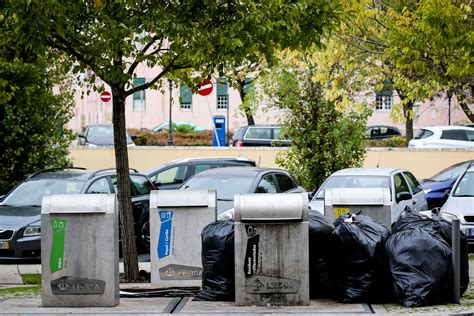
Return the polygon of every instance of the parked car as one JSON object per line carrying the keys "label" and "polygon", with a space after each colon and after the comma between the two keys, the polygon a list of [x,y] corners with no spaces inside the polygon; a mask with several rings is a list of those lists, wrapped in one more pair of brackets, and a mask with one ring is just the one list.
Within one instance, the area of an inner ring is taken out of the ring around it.
{"label": "parked car", "polygon": [[446,202],[441,209],[440,215],[444,218],[450,220],[459,218],[461,231],[465,232],[469,244],[474,246],[474,165],[471,164],[469,168],[457,179]]}
{"label": "parked car", "polygon": [[432,209],[443,206],[446,201],[453,186],[458,177],[465,172],[470,164],[474,162],[474,160],[468,160],[470,161],[461,162],[451,166],[441,171],[435,175],[427,179],[423,179],[421,182],[421,186],[422,186],[425,193],[428,204],[428,209]]}
{"label": "parked car", "polygon": [[[181,126],[185,126],[189,127],[190,130],[195,131],[204,131],[205,129],[191,122],[177,122],[173,121],[172,123],[173,127],[173,131],[176,131],[177,128]],[[167,131],[169,130],[169,122],[164,122],[157,126],[151,129],[151,130],[156,132]]]}
{"label": "parked car", "polygon": [[[40,224],[41,214],[41,205],[43,196],[49,194],[81,194],[116,193],[117,178],[115,169],[89,170],[82,168],[55,168],[41,171],[32,175],[13,189],[0,200],[0,260],[19,259],[41,259],[41,228]],[[148,220],[149,204],[149,192],[155,188],[145,175],[131,171],[130,176],[131,181],[133,214],[135,223],[135,235],[137,239],[137,247],[142,248],[141,232],[144,220]]]}
{"label": "parked car", "polygon": [[397,136],[401,136],[401,134],[398,128],[393,126],[378,125],[376,126],[368,126],[366,130],[366,137],[369,139],[380,139],[393,137]]}
{"label": "parked car", "polygon": [[422,129],[420,134],[417,139],[410,140],[408,147],[413,148],[474,148],[474,128],[461,126],[437,126],[435,127],[427,127]]}
{"label": "parked car", "polygon": [[188,158],[175,160],[144,172],[155,185],[158,189],[165,190],[177,189],[180,185],[192,176],[201,172],[211,169],[223,167],[238,166],[256,166],[255,161],[244,158],[236,157],[203,157],[199,158]]}
{"label": "parked car", "polygon": [[[114,146],[114,130],[113,125],[109,124],[92,124],[94,125],[89,125],[84,129],[83,133],[79,134],[79,138],[78,145],[83,146],[91,147],[104,146]],[[134,142],[128,133],[126,132],[127,147],[135,146]]]}
{"label": "parked car", "polygon": [[314,195],[309,204],[310,208],[324,214],[324,205],[325,189],[334,188],[389,188],[391,193],[392,213],[396,217],[400,215],[407,206],[414,211],[423,211],[427,210],[427,202],[422,188],[418,181],[413,174],[408,171],[403,169],[383,168],[350,168],[337,171],[330,175],[320,187]]}
{"label": "parked car", "polygon": [[239,129],[234,135],[231,140],[232,146],[238,147],[257,146],[288,146],[291,144],[291,140],[283,136],[281,132],[281,126],[277,125],[263,124],[257,125],[249,125],[241,127]]}
{"label": "parked car", "polygon": [[208,189],[217,191],[217,213],[221,214],[233,208],[234,198],[235,194],[244,193],[282,193],[303,192],[305,191],[287,171],[273,168],[245,167],[229,167],[209,170],[196,175],[182,185],[178,190],[197,190]]}

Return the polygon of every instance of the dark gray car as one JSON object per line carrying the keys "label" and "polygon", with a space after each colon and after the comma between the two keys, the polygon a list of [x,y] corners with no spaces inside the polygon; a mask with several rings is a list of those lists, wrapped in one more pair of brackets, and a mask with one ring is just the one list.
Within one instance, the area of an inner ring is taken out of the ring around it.
{"label": "dark gray car", "polygon": [[[0,203],[0,260],[19,259],[41,259],[41,205],[43,196],[49,194],[75,194],[116,193],[117,178],[115,169],[89,170],[82,168],[72,168],[68,169],[50,169],[35,173],[3,197]],[[142,248],[143,242],[140,237],[142,228],[148,219],[149,205],[149,192],[155,188],[146,176],[135,172],[130,172],[132,195],[133,214],[135,225],[135,235],[137,239],[137,247]]]}

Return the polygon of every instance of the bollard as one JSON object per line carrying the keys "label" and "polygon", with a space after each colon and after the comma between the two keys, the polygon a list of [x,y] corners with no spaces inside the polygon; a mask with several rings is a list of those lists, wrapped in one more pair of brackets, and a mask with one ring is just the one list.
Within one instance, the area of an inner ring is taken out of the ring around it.
{"label": "bollard", "polygon": [[460,219],[453,219],[452,222],[452,259],[453,271],[454,299],[454,303],[460,304]]}
{"label": "bollard", "polygon": [[41,212],[41,228],[42,236],[41,240],[42,288],[42,306],[96,307],[115,306],[119,305],[119,270],[118,203],[114,194],[68,194],[66,195],[47,195],[43,197]]}
{"label": "bollard", "polygon": [[150,192],[150,222],[151,232],[150,237],[151,247],[150,251],[151,273],[151,284],[160,287],[177,287],[202,286],[201,235],[202,229],[208,224],[216,220],[216,192],[212,190],[160,190]]}
{"label": "bollard", "polygon": [[235,196],[235,304],[242,306],[286,306],[309,305],[309,278],[308,213],[308,200],[307,193],[269,194],[244,194]]}

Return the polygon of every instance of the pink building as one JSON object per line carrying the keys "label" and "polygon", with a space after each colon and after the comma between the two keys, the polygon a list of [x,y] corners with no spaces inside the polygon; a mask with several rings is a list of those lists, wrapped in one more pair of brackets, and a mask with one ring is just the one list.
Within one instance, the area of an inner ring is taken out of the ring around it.
{"label": "pink building", "polygon": [[[237,91],[229,87],[226,81],[213,78],[213,92],[207,96],[201,96],[193,93],[186,87],[173,82],[171,110],[173,121],[182,122],[192,122],[203,128],[212,129],[214,116],[224,116],[229,124],[229,130],[234,131],[239,127],[247,124],[246,119],[239,107],[242,102]],[[136,93],[127,99],[126,112],[127,128],[152,128],[164,122],[168,122],[170,110],[170,95],[168,83],[165,79],[162,83],[162,91],[150,89]],[[112,123],[112,102],[101,102],[99,94],[94,92],[89,95],[85,94],[85,89],[80,88],[76,93],[76,107],[73,119],[69,123],[69,128],[79,131],[89,124]],[[415,106],[415,129],[427,126],[448,125],[448,100],[444,94],[440,94],[440,96],[432,100],[428,100]],[[368,120],[367,125],[390,125],[399,127],[403,135],[405,128],[403,122],[395,122],[390,116],[392,106],[400,101],[395,91],[387,91],[375,94],[368,102],[372,105],[374,110],[372,115]],[[265,112],[259,110],[254,116],[256,123],[277,123],[282,114],[276,110]],[[451,107],[451,124],[460,124],[469,122],[453,96]],[[136,72],[140,75],[134,80],[134,84],[139,85],[151,80],[157,75],[156,70],[143,67]]]}

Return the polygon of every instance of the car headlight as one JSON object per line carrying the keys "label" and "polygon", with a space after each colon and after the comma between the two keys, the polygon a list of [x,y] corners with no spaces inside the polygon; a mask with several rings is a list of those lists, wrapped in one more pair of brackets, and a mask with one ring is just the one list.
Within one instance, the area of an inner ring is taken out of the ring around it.
{"label": "car headlight", "polygon": [[41,226],[29,226],[24,230],[23,235],[24,236],[37,236],[41,235]]}
{"label": "car headlight", "polygon": [[234,215],[234,210],[232,209],[230,210],[229,210],[220,214],[217,216],[217,220],[220,221],[232,220]]}
{"label": "car headlight", "polygon": [[455,215],[450,213],[442,212],[441,212],[440,211],[439,216],[442,218],[450,222],[455,219],[457,219],[459,218]]}

